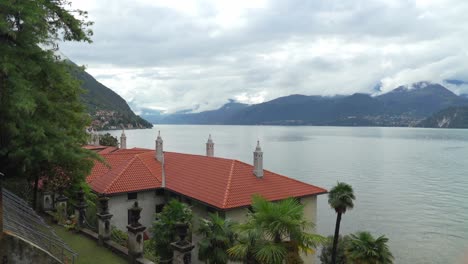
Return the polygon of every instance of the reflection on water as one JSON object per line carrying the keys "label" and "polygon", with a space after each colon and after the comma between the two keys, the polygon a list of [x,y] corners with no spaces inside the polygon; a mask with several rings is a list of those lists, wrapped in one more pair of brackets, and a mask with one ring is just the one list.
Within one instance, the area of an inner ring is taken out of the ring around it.
{"label": "reflection on water", "polygon": [[[342,233],[348,233],[366,229],[376,235],[384,234],[390,238],[390,247],[396,258],[396,263],[455,263],[461,259],[468,246],[468,174],[468,130],[404,128],[301,127],[241,126],[185,126],[159,125],[151,130],[126,130],[128,146],[153,148],[157,130],[161,130],[166,150],[199,154],[204,154],[207,137],[211,132],[215,145],[215,156],[234,158],[246,162],[252,162],[252,155],[257,139],[260,139],[264,154],[264,168],[330,189],[338,180],[349,183],[354,187],[357,198],[354,209],[344,214],[342,222]],[[335,213],[328,207],[326,194],[318,198],[318,214],[317,229],[320,234],[331,235],[334,229]],[[114,136],[120,135],[120,131],[111,131]]]}

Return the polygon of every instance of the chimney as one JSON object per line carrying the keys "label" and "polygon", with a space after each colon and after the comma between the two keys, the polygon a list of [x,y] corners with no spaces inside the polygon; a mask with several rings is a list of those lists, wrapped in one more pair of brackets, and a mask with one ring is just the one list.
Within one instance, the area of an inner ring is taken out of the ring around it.
{"label": "chimney", "polygon": [[214,155],[214,144],[210,133],[208,140],[206,144],[206,156],[211,157],[215,156]]}
{"label": "chimney", "polygon": [[156,141],[156,159],[162,163],[163,161],[163,141],[160,135],[160,131],[158,131],[158,135]]}
{"label": "chimney", "polygon": [[98,146],[100,145],[99,142],[99,135],[93,128],[91,132],[92,143],[94,146]]}
{"label": "chimney", "polygon": [[257,177],[258,178],[262,178],[263,176],[263,153],[260,146],[259,141],[257,141],[257,145],[255,151],[253,152],[254,156],[254,168],[253,172]]}
{"label": "chimney", "polygon": [[121,149],[125,149],[127,148],[126,143],[126,136],[124,132],[124,128],[123,127],[122,132],[120,139],[120,143]]}

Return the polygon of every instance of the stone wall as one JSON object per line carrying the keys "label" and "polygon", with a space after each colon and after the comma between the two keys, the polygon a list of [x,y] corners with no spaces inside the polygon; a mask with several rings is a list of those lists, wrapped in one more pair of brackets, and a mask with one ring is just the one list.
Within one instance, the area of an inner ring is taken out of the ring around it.
{"label": "stone wall", "polygon": [[151,227],[154,220],[156,211],[155,210],[157,204],[161,204],[165,203],[164,196],[157,196],[155,190],[148,191],[138,192],[137,199],[127,200],[127,193],[122,194],[113,196],[109,196],[110,199],[108,203],[109,205],[109,213],[113,215],[111,221],[111,225],[115,226],[122,231],[126,231],[126,227],[128,224],[128,211],[133,205],[135,201],[138,201],[140,207],[143,208],[141,215],[140,223],[148,228]]}
{"label": "stone wall", "polygon": [[57,264],[62,263],[51,255],[39,247],[20,238],[5,232],[0,240],[0,259],[1,263],[14,264],[12,263],[33,264]]}

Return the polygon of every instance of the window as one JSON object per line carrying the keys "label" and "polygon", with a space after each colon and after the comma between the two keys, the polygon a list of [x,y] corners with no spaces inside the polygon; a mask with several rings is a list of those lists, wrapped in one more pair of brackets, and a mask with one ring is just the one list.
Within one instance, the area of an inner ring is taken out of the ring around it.
{"label": "window", "polygon": [[162,212],[165,205],[166,204],[157,204],[155,208],[156,213],[160,213]]}
{"label": "window", "polygon": [[127,211],[128,219],[128,223],[126,224],[130,225],[131,221],[131,209],[128,209]]}
{"label": "window", "polygon": [[138,198],[137,194],[139,193],[135,192],[132,192],[134,193],[127,193],[127,199],[130,200],[134,200]]}

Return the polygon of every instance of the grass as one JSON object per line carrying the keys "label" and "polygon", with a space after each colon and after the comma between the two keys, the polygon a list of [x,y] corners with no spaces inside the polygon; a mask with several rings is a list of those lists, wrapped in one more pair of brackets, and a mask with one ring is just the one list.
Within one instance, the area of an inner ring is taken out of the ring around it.
{"label": "grass", "polygon": [[76,264],[80,264],[99,263],[105,264],[109,263],[114,264],[124,264],[128,263],[125,259],[115,254],[108,249],[102,246],[98,245],[97,241],[92,240],[82,235],[66,230],[62,226],[52,225],[57,235],[63,239],[75,252],[79,254],[77,259]]}

